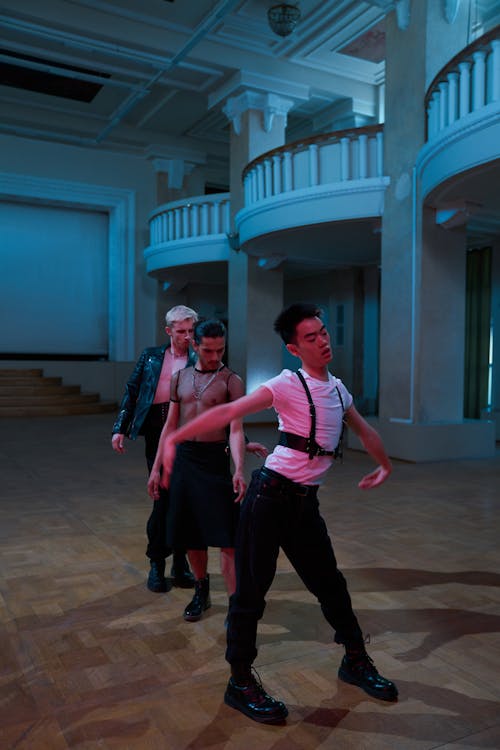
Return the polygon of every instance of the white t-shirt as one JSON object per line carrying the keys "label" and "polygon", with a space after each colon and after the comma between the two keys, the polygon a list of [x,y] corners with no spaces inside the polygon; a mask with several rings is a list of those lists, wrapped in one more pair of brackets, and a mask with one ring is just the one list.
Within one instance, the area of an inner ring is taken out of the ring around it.
{"label": "white t-shirt", "polygon": [[[329,373],[328,381],[315,379],[301,369],[308,386],[316,411],[316,442],[325,450],[332,451],[336,448],[341,433],[343,412],[337,389],[337,385],[340,390],[345,411],[354,403],[351,395],[340,380]],[[279,430],[307,437],[310,433],[311,421],[309,404],[305,390],[296,373],[286,368],[277,376],[262,384],[271,391],[273,398],[272,407],[277,413]],[[316,456],[310,460],[308,454],[278,444],[266,460],[265,466],[282,474],[293,481],[303,484],[321,484],[333,460],[331,456]]]}

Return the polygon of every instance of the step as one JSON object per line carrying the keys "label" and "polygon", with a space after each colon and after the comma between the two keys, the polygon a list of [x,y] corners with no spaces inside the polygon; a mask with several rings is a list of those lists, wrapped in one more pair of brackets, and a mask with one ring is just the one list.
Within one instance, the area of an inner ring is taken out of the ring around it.
{"label": "step", "polygon": [[0,381],[4,378],[35,378],[33,377],[41,378],[43,374],[43,370],[38,368],[34,369],[12,369],[0,368]]}
{"label": "step", "polygon": [[26,377],[18,376],[12,377],[5,376],[0,379],[0,387],[17,386],[24,387],[37,386],[42,387],[55,385],[59,385],[63,382],[61,377],[48,377],[32,376]]}
{"label": "step", "polygon": [[116,402],[110,401],[102,401],[85,404],[50,405],[42,406],[20,406],[16,407],[6,406],[0,406],[0,417],[6,418],[50,416],[83,415],[116,412],[118,407]]}
{"label": "step", "polygon": [[69,385],[65,386],[61,385],[39,385],[19,385],[5,386],[0,383],[0,396],[22,396],[41,395],[79,393],[80,391],[80,386],[74,385]]}
{"label": "step", "polygon": [[36,405],[63,405],[73,403],[90,403],[99,401],[99,393],[79,393],[81,392],[57,394],[59,393],[49,394],[44,393],[37,395],[3,395],[0,388],[0,406],[21,406],[25,405],[29,406]]}

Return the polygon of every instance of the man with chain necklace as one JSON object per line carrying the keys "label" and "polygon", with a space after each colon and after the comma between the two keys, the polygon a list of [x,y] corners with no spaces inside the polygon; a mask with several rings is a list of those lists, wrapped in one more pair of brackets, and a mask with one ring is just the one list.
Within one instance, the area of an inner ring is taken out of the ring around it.
{"label": "man with chain necklace", "polygon": [[[241,419],[235,419],[230,422],[228,439],[226,428],[213,429],[209,427],[178,446],[176,457],[170,480],[170,505],[167,522],[167,542],[188,549],[188,558],[195,577],[195,591],[192,601],[186,606],[183,616],[186,621],[197,621],[210,606],[208,563],[208,547],[220,547],[220,566],[229,597],[235,592],[234,543],[239,514],[239,504],[244,495],[246,488],[243,472],[245,441]],[[221,321],[213,319],[200,322],[195,326],[192,345],[197,356],[195,365],[176,372],[171,382],[170,407],[148,483],[148,493],[156,500],[160,494],[161,445],[169,434],[213,406],[235,400],[244,395],[245,390],[241,378],[222,362],[226,340],[226,329]],[[231,477],[230,460],[227,448],[228,442],[234,469]]]}

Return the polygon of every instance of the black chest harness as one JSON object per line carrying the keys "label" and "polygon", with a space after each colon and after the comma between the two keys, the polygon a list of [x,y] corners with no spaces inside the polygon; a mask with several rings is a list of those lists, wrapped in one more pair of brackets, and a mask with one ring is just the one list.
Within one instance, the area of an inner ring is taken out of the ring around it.
{"label": "black chest harness", "polygon": [[[316,409],[311,394],[304,377],[300,371],[296,372],[305,390],[309,405],[311,420],[311,425],[309,437],[302,436],[281,430],[279,444],[308,454],[310,460],[316,456],[332,456],[341,460],[343,456],[342,443],[344,431],[344,419],[342,422],[342,428],[338,444],[334,451],[328,451],[322,448],[315,440],[316,424]],[[345,412],[343,400],[338,386],[336,386],[337,393],[342,407],[343,415]]]}

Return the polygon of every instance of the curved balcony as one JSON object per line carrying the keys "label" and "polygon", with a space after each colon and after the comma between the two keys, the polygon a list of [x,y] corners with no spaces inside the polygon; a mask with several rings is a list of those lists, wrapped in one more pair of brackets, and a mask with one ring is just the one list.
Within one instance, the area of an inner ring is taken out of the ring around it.
{"label": "curved balcony", "polygon": [[498,26],[461,51],[436,75],[427,92],[425,102],[427,117],[427,143],[419,154],[418,167],[421,176],[422,194],[424,198],[440,183],[453,176],[500,158],[500,27]]}
{"label": "curved balcony", "polygon": [[384,193],[389,181],[383,174],[383,125],[377,125],[333,132],[291,143],[261,155],[247,166],[243,174],[245,207],[235,216],[242,244],[267,233],[313,224],[382,216]]}
{"label": "curved balcony", "polygon": [[230,193],[219,193],[217,194],[192,197],[161,205],[152,212],[149,218],[150,244],[144,251],[147,272],[153,274],[162,269],[182,265],[227,260],[229,253],[227,234],[230,230]]}

